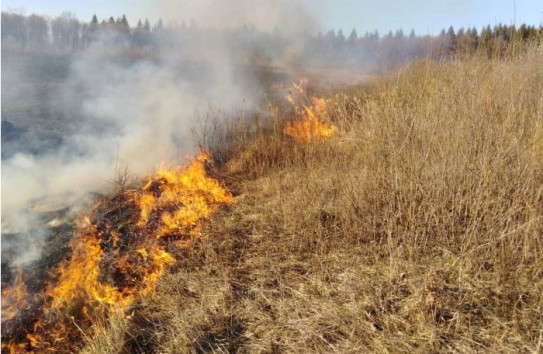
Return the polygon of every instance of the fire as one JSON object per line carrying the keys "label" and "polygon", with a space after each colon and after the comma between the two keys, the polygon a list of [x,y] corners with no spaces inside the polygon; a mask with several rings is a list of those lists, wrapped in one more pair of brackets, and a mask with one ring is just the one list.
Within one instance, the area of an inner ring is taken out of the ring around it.
{"label": "fire", "polygon": [[[143,189],[144,193],[140,199],[140,208],[142,212],[140,217],[139,224],[147,223],[153,211],[160,211],[160,223],[158,232],[154,235],[158,238],[173,236],[180,240],[178,244],[185,245],[186,241],[190,241],[198,237],[200,230],[198,222],[209,215],[219,206],[223,204],[230,204],[234,202],[232,195],[226,192],[222,186],[214,179],[206,177],[205,164],[210,158],[207,153],[201,153],[196,160],[184,169],[179,168],[169,169],[160,168],[156,176],[152,177]],[[157,188],[160,194],[157,195]]]}
{"label": "fire", "polygon": [[2,322],[10,320],[16,316],[22,308],[27,307],[27,295],[26,288],[23,277],[23,273],[22,268],[18,268],[16,276],[12,287],[4,289],[2,289],[1,298],[2,296],[2,311],[1,316]]}
{"label": "fire", "polygon": [[[94,208],[91,215],[78,221],[80,228],[70,242],[71,257],[63,261],[51,273],[44,291],[33,296],[42,306],[28,333],[13,335],[10,341],[2,344],[2,348],[14,353],[22,350],[47,351],[54,349],[61,351],[75,351],[82,331],[88,336],[92,335],[92,327],[96,320],[106,318],[115,308],[129,310],[136,299],[153,296],[158,281],[170,265],[175,264],[175,249],[189,247],[193,241],[201,235],[201,222],[221,206],[232,204],[234,197],[216,180],[207,176],[206,169],[210,160],[209,154],[202,153],[185,167],[160,168],[155,175],[150,177],[142,188],[126,191],[109,199],[102,200]],[[16,279],[12,287],[2,291],[2,323],[7,323],[17,315],[17,310],[25,305],[27,296],[21,272]],[[4,309],[4,304],[11,306]]]}
{"label": "fire", "polygon": [[291,122],[287,122],[284,128],[284,133],[295,138],[296,139],[303,142],[308,143],[315,140],[320,141],[328,139],[337,132],[337,128],[324,122],[323,119],[326,114],[326,101],[321,98],[313,98],[311,106],[306,106],[304,109],[304,114],[301,119]]}

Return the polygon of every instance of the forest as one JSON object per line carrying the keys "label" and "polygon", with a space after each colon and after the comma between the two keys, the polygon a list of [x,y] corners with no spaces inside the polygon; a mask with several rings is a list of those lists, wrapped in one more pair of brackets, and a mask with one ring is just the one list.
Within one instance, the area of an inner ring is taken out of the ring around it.
{"label": "forest", "polygon": [[[135,25],[131,24],[125,15],[99,20],[95,14],[89,22],[81,21],[68,12],[54,18],[50,18],[34,14],[27,16],[12,12],[1,12],[2,48],[5,55],[22,52],[55,55],[67,55],[81,52],[101,39],[110,38],[108,42],[122,54],[131,57],[152,57],[161,51],[167,50],[186,60],[191,60],[191,47],[218,40],[233,43],[239,56],[235,60],[265,65],[269,65],[284,54],[289,42],[288,36],[280,27],[268,34],[250,25],[224,29],[201,28],[193,21],[165,25],[162,19],[152,25],[148,19],[138,19]],[[402,28],[382,35],[377,31],[364,33],[360,36],[354,28],[348,36],[340,29],[332,29],[325,33],[304,33],[294,61],[310,66],[343,67],[364,70],[375,70],[396,67],[414,59],[427,57],[441,58],[458,53],[472,53],[483,48],[492,56],[505,52],[509,42],[536,40],[543,40],[543,28],[524,24],[518,26],[501,24],[489,25],[479,30],[475,28],[443,29],[438,35],[416,34],[413,29],[407,34]]]}

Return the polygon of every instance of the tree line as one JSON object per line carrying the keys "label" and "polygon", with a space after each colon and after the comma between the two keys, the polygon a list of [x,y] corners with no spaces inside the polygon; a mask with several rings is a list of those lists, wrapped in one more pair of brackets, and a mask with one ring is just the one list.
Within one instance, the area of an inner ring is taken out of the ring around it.
{"label": "tree line", "polygon": [[337,32],[330,30],[325,34],[319,33],[315,36],[308,36],[304,51],[307,57],[318,63],[333,62],[354,66],[364,63],[373,63],[380,62],[384,65],[400,65],[410,60],[426,56],[441,58],[458,54],[471,53],[479,50],[485,52],[492,56],[503,55],[512,44],[543,40],[543,27],[530,26],[523,24],[518,27],[511,25],[499,24],[493,27],[487,25],[479,32],[476,27],[467,29],[461,28],[455,30],[452,26],[442,30],[438,36],[425,35],[419,37],[413,29],[406,35],[401,28],[395,32],[390,31],[382,37],[377,31],[368,32],[359,37],[355,29],[346,37],[341,29]]}
{"label": "tree line", "polygon": [[[82,52],[101,36],[109,34],[121,39],[114,42],[128,54],[139,55],[151,54],[164,49],[174,49],[190,58],[190,51],[205,39],[231,44],[241,59],[246,58],[248,54],[262,62],[271,62],[287,48],[288,38],[279,28],[268,34],[250,26],[220,30],[200,29],[193,21],[188,25],[184,23],[165,26],[162,20],[152,25],[148,19],[138,21],[132,26],[125,15],[99,20],[95,14],[88,22],[79,21],[73,14],[65,13],[53,19],[33,14],[28,16],[11,12],[1,12],[1,30],[2,48],[4,52],[30,52],[60,54]],[[317,65],[332,65],[353,67],[374,65],[395,66],[410,60],[429,55],[438,57],[479,50],[485,50],[491,55],[502,53],[510,44],[543,39],[543,27],[530,26],[523,24],[519,26],[499,24],[492,27],[488,25],[479,31],[475,28],[445,29],[437,36],[427,35],[417,35],[413,29],[407,35],[402,29],[382,35],[375,31],[359,36],[354,28],[347,37],[342,30],[331,30],[326,33],[306,34],[302,44],[301,59],[310,64]]]}
{"label": "tree line", "polygon": [[34,14],[28,16],[11,12],[1,12],[2,49],[13,50],[38,51],[53,50],[67,52],[73,52],[83,50],[88,47],[100,31],[107,31],[130,37],[135,45],[144,45],[148,44],[145,37],[150,35],[152,31],[157,33],[162,25],[162,20],[152,27],[147,19],[144,23],[139,20],[135,27],[131,28],[125,15],[115,19],[111,17],[106,20],[99,21],[95,14],[89,22],[79,21],[73,14],[66,12],[53,19]]}

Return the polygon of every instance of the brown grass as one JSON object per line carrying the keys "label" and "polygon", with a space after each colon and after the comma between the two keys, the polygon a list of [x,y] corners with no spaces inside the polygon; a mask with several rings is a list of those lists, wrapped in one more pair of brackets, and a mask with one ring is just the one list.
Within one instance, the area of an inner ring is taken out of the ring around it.
{"label": "brown grass", "polygon": [[324,143],[298,144],[281,133],[281,113],[273,109],[256,123],[230,122],[227,126],[216,124],[204,144],[213,149],[222,167],[218,172],[238,195],[235,205],[216,214],[205,224],[205,236],[160,283],[156,297],[138,305],[131,320],[105,325],[103,334],[90,342],[87,353],[148,352],[335,353],[478,353],[539,353],[543,347],[543,48],[535,48],[508,60],[492,60],[480,55],[442,63],[422,62],[402,69],[395,78],[378,81],[371,90],[328,97],[328,120],[339,128],[340,134]]}

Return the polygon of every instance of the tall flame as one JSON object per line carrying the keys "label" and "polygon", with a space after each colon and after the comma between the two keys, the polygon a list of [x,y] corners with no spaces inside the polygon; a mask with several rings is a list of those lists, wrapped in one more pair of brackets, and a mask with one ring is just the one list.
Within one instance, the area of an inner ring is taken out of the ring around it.
{"label": "tall flame", "polygon": [[[96,205],[91,215],[80,220],[82,226],[70,243],[71,257],[61,262],[51,274],[44,291],[33,298],[42,303],[41,313],[33,320],[32,330],[23,335],[19,334],[8,342],[2,344],[2,348],[10,352],[30,350],[41,352],[55,349],[59,351],[74,351],[83,330],[86,335],[92,335],[92,325],[99,319],[105,318],[115,308],[128,309],[136,299],[149,297],[154,294],[158,280],[175,260],[173,252],[175,248],[188,247],[201,233],[201,222],[219,207],[233,203],[235,199],[219,182],[207,176],[206,166],[210,158],[208,154],[202,153],[185,168],[160,168],[154,176],[149,177],[143,188],[124,192],[110,199],[103,200]],[[11,287],[2,291],[3,306],[2,323],[8,323],[17,315],[17,309],[24,306],[27,296],[21,271]],[[4,309],[4,303],[11,306]]]}

